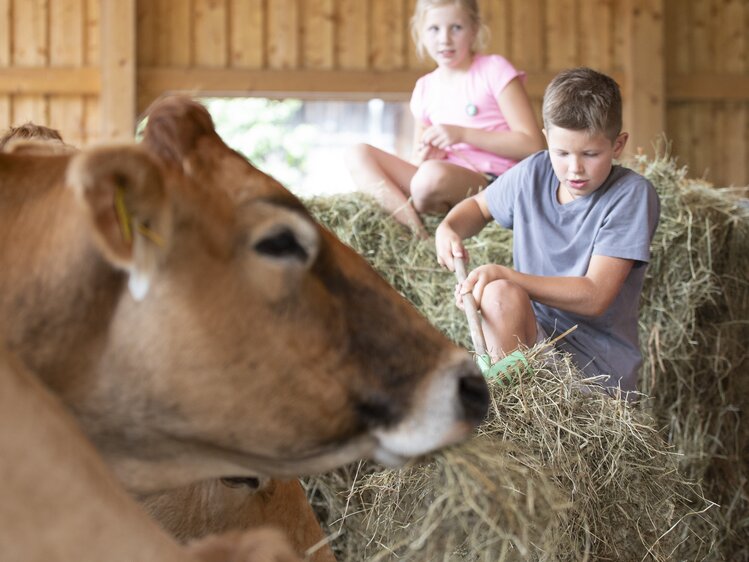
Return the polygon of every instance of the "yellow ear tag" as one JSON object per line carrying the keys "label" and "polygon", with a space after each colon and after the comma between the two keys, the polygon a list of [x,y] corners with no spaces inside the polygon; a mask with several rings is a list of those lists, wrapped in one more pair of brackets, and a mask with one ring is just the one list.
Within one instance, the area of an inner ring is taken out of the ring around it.
{"label": "yellow ear tag", "polygon": [[124,189],[117,185],[115,192],[115,210],[122,230],[122,234],[125,241],[129,245],[132,241],[132,232],[130,224],[130,217],[124,201]]}
{"label": "yellow ear tag", "polygon": [[[123,238],[126,243],[130,244],[132,240],[133,236],[131,225],[131,218],[124,201],[124,188],[117,186],[115,193],[115,208],[120,226],[121,224]],[[164,247],[164,240],[158,233],[139,223],[132,221],[137,231],[158,246]]]}
{"label": "yellow ear tag", "polygon": [[164,241],[162,237],[158,233],[139,223],[136,223],[136,227],[137,231],[147,238],[156,245],[160,247],[164,247]]}

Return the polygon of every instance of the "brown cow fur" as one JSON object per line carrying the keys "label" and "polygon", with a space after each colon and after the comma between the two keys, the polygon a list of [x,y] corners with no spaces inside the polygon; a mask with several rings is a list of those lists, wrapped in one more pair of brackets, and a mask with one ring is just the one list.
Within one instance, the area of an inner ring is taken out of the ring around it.
{"label": "brown cow fur", "polygon": [[152,110],[142,145],[92,148],[76,155],[0,154],[0,318],[7,319],[6,345],[74,412],[83,429],[128,489],[143,495],[219,477],[290,477],[327,470],[365,456],[392,465],[468,437],[486,412],[488,398],[485,383],[467,353],[452,344],[376,274],[364,260],[318,225],[293,195],[227,147],[216,134],[205,108],[179,97],[164,101]]}
{"label": "brown cow fur", "polygon": [[45,141],[48,143],[64,143],[59,131],[45,126],[38,125],[28,122],[19,126],[10,128],[0,136],[0,150],[4,150],[7,144],[17,141],[32,139],[32,140]]}
{"label": "brown cow fur", "polygon": [[209,538],[184,549],[156,525],[121,487],[64,407],[23,365],[0,348],[0,428],[0,474],[3,491],[0,503],[0,559],[9,562],[47,562],[51,561],[88,562],[202,562],[262,561],[291,562],[298,560],[280,534],[264,530]]}
{"label": "brown cow fur", "polygon": [[[187,541],[228,530],[244,530],[261,526],[266,523],[279,529],[287,536],[297,553],[303,554],[310,548],[318,545],[316,552],[307,559],[311,562],[323,562],[335,559],[330,549],[324,542],[324,535],[315,515],[304,494],[298,481],[271,480],[264,485],[263,490],[249,490],[245,487],[229,488],[217,480],[199,482],[184,489],[179,488],[155,494],[159,502],[144,499],[149,512],[154,519],[174,536],[183,541]],[[75,147],[65,144],[57,131],[30,123],[11,130],[0,138],[0,150],[17,154],[46,155],[75,151]]]}
{"label": "brown cow fur", "polygon": [[281,529],[299,554],[317,545],[316,551],[305,559],[311,562],[326,562],[335,560],[331,550],[324,542],[325,536],[298,480],[278,480],[272,479],[255,491],[244,486],[230,487],[218,480],[199,483],[164,493],[154,494],[140,499],[146,510],[171,534],[181,540],[192,539],[211,533],[223,533],[230,530],[247,529],[264,525],[268,525]]}

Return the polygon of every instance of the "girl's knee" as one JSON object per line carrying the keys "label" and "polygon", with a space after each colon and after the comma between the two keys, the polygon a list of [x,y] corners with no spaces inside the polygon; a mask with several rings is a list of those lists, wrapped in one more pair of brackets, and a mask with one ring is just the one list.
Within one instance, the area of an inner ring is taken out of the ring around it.
{"label": "girl's knee", "polygon": [[430,161],[427,161],[422,164],[412,178],[410,185],[410,191],[414,208],[421,213],[443,213],[449,210],[449,205],[444,197],[443,190],[445,183],[445,175],[441,167]]}
{"label": "girl's knee", "polygon": [[367,156],[370,152],[370,145],[363,143],[357,143],[347,148],[344,154],[344,158],[346,163],[350,165],[353,163],[356,163],[362,160],[367,158]]}

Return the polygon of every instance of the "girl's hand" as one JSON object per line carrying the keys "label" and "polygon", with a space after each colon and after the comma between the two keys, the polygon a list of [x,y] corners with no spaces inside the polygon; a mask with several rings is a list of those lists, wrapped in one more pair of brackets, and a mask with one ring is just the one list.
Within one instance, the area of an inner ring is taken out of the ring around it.
{"label": "girl's hand", "polygon": [[422,142],[426,143],[434,147],[444,150],[457,143],[463,142],[463,138],[465,129],[462,127],[454,125],[432,125],[425,130],[422,136]]}
{"label": "girl's hand", "polygon": [[445,151],[426,143],[422,143],[416,148],[413,162],[414,165],[419,166],[424,162],[428,160],[445,159],[447,155]]}

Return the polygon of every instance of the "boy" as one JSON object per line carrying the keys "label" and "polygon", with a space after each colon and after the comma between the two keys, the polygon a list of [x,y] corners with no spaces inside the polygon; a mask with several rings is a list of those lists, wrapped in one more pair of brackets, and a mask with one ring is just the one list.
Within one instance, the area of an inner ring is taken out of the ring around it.
{"label": "boy", "polygon": [[439,264],[454,270],[453,256],[468,258],[461,240],[477,234],[491,219],[514,231],[513,259],[515,269],[493,264],[478,266],[456,290],[458,296],[471,291],[481,310],[487,347],[495,361],[521,345],[528,346],[575,326],[579,326],[556,345],[571,354],[577,366],[588,375],[610,374],[607,385],[626,392],[635,390],[642,360],[638,339],[638,306],[652,241],[661,208],[654,187],[635,171],[612,164],[622,153],[629,134],[622,132],[622,103],[618,85],[612,78],[587,68],[576,68],[557,74],[545,91],[543,106],[544,134],[549,148],[522,161],[500,177],[485,190],[455,206],[438,227],[435,237]]}

